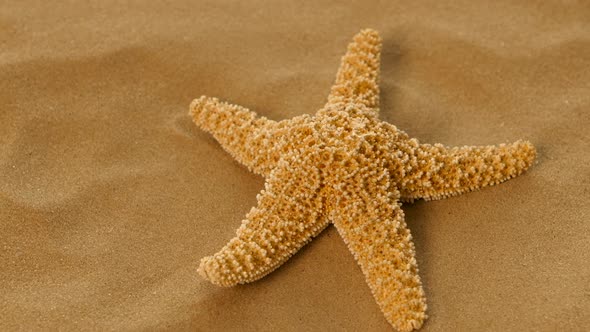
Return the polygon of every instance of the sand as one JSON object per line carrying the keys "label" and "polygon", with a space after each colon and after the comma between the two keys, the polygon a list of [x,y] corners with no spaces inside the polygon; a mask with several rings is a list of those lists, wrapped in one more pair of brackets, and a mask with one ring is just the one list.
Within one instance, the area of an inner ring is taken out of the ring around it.
{"label": "sand", "polygon": [[371,1],[345,6],[324,0],[303,5],[296,2],[142,2],[96,1],[91,5],[8,0],[0,8],[0,330],[188,330],[211,331],[240,330],[352,330],[385,331],[391,329],[373,299],[357,264],[332,226],[278,270],[256,283],[233,288],[219,288],[200,279],[195,271],[200,258],[218,250],[233,234],[263,186],[263,179],[232,160],[211,137],[195,128],[187,114],[190,100],[205,94],[242,105],[275,120],[313,112],[323,105],[348,40],[363,27],[378,29],[384,38],[381,90],[383,118],[423,141],[451,145],[491,144],[526,139],[538,146],[538,161],[525,175],[498,186],[440,201],[405,204],[406,219],[415,239],[419,267],[427,295],[429,318],[421,331],[535,331],[583,330],[590,322],[590,5],[582,1],[551,4],[543,1],[482,3],[463,1],[411,4]]}

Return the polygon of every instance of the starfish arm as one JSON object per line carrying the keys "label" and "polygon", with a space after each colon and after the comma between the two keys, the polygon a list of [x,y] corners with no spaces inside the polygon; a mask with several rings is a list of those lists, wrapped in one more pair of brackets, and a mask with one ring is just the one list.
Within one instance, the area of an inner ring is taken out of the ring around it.
{"label": "starfish arm", "polygon": [[533,145],[527,141],[519,141],[509,144],[482,146],[446,147],[442,145],[419,144],[416,140],[412,139],[400,145],[404,147],[407,158],[405,165],[399,168],[405,175],[400,177],[401,181],[398,185],[401,193],[402,200],[411,201],[421,198],[428,200],[435,200],[440,199],[500,183],[519,175],[531,166],[536,156],[536,151]]}
{"label": "starfish arm", "polygon": [[194,123],[202,129],[212,134],[225,150],[231,154],[234,158],[254,172],[266,176],[274,166],[275,161],[268,152],[275,143],[273,132],[278,123],[263,117],[259,117],[253,112],[243,107],[220,101],[216,98],[203,96],[191,102],[190,111]]}
{"label": "starfish arm", "polygon": [[322,201],[318,195],[321,188],[319,172],[314,169],[308,171],[298,163],[282,161],[267,179],[264,190],[257,196],[258,205],[250,211],[232,239],[216,254],[202,259],[198,270],[201,276],[217,285],[230,286],[251,282],[263,277],[277,268],[314,237],[320,233],[329,223],[327,218],[323,215]]}
{"label": "starfish arm", "polygon": [[[373,295],[389,323],[400,331],[409,331],[420,328],[427,317],[425,313],[427,307],[424,293],[418,271],[414,246],[410,232],[404,220],[404,215],[397,200],[399,196],[399,192],[387,193],[388,183],[372,185],[369,177],[369,186],[352,184],[337,203],[332,216],[334,224],[362,269]],[[385,177],[381,177],[375,182],[386,182]]]}
{"label": "starfish arm", "polygon": [[360,32],[354,37],[352,42],[348,46],[347,53],[342,57],[340,67],[337,73],[336,80],[329,95],[327,106],[335,104],[346,104],[364,105],[370,114],[377,114],[379,105],[379,74],[381,43],[381,39],[379,35],[376,31],[369,29],[365,29]]}

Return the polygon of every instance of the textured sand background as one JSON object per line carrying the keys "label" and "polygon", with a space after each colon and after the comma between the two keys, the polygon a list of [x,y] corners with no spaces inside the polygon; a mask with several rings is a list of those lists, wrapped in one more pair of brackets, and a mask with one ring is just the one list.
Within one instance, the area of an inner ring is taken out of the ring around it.
{"label": "textured sand background", "polygon": [[537,144],[539,161],[527,174],[502,185],[442,201],[403,205],[415,239],[420,269],[429,301],[429,318],[422,331],[580,331],[590,323],[590,6],[587,1],[534,1],[479,3],[460,1],[442,5],[437,1],[412,5],[388,1],[343,6],[328,0],[305,5],[294,2],[212,1],[123,2],[98,0],[91,5],[62,1],[49,5],[42,1],[4,1],[0,8],[0,330],[109,330],[186,329],[208,331],[237,330],[357,330],[385,331],[390,328],[377,307],[354,260],[333,228],[328,229],[284,266],[259,282],[231,289],[218,288],[199,279],[195,270],[200,258],[216,251],[231,237],[263,185],[263,179],[248,172],[221,149],[215,141],[192,124],[187,114],[190,100],[204,94],[237,103],[275,120],[313,112],[323,105],[348,41],[362,27],[379,29],[385,41],[382,62],[382,117],[424,141],[452,145],[501,143],[523,138]]}

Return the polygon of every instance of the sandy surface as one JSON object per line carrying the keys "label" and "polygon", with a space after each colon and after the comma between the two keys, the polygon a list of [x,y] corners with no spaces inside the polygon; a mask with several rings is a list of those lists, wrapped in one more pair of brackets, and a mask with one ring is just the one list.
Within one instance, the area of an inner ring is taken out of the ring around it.
{"label": "sandy surface", "polygon": [[209,331],[236,330],[365,330],[386,331],[390,328],[373,300],[359,268],[332,226],[281,268],[254,284],[228,289],[218,288],[200,279],[195,271],[200,257],[213,253],[231,238],[264,182],[231,159],[211,137],[195,128],[187,115],[190,100],[204,94],[237,103],[275,120],[313,112],[323,105],[348,40],[364,26],[378,29],[385,40],[382,63],[382,117],[423,141],[453,145],[502,143],[522,138],[532,141],[539,150],[538,163],[524,175],[499,186],[445,200],[403,205],[415,239],[420,269],[428,297],[430,318],[421,331],[531,331],[580,330],[590,323],[590,5],[585,1],[568,1],[562,5],[539,2],[473,4],[470,0],[442,6],[438,1],[416,5],[377,1],[373,4],[341,6],[329,1],[303,6],[293,1],[266,5],[255,2],[142,2],[98,1],[86,7],[73,3],[52,6],[40,1],[9,1],[0,6],[0,330],[106,330],[185,329]]}

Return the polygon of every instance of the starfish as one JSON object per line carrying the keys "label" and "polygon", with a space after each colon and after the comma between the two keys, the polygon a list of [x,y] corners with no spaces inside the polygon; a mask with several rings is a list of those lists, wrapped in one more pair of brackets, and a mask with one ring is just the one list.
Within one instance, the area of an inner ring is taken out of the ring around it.
{"label": "starfish", "polygon": [[426,318],[426,301],[415,257],[415,249],[400,203],[418,199],[435,200],[493,185],[519,175],[531,165],[536,155],[534,145],[525,141],[489,146],[446,147],[440,144],[422,144],[393,125],[379,120],[379,75],[381,39],[376,31],[367,28],[356,35],[344,55],[326,105],[313,115],[302,115],[291,119],[276,122],[260,116],[248,109],[203,96],[191,102],[190,112],[196,125],[213,135],[225,150],[253,172],[266,177],[265,187],[257,197],[257,205],[249,211],[232,239],[218,252],[200,261],[199,274],[214,284],[222,286],[232,286],[258,280],[276,269],[332,222],[360,266],[373,296],[389,323],[401,332],[420,328]]}

